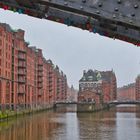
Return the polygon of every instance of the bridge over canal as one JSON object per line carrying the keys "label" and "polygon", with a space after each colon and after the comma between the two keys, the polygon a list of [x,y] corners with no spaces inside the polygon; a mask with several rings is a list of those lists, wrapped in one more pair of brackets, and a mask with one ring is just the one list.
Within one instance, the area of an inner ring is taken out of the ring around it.
{"label": "bridge over canal", "polygon": [[140,101],[113,101],[111,102],[110,102],[107,104],[102,105],[104,106],[100,105],[95,105],[95,103],[91,102],[81,102],[83,103],[79,102],[81,103],[77,102],[57,102],[55,105],[55,109],[56,107],[57,111],[64,112],[89,112],[96,111],[112,107],[112,106],[123,105],[140,105]]}

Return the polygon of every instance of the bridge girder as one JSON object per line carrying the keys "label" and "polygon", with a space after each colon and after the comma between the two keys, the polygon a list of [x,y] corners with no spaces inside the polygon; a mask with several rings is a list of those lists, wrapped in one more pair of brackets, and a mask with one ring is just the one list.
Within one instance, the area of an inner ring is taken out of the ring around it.
{"label": "bridge girder", "polygon": [[43,18],[61,23],[66,24],[69,26],[74,26],[92,32],[115,39],[115,38],[128,42],[132,43],[135,45],[140,46],[140,1],[138,0],[21,0],[0,0],[0,7],[9,10],[16,8],[17,11],[25,14],[39,18]]}

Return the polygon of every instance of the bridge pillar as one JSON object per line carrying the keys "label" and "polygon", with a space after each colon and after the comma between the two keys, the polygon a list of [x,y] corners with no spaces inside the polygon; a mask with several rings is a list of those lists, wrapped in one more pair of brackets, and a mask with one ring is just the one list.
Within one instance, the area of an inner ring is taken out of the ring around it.
{"label": "bridge pillar", "polygon": [[109,105],[107,104],[101,104],[87,103],[77,103],[77,112],[90,112],[99,111],[104,109],[108,109],[109,107]]}

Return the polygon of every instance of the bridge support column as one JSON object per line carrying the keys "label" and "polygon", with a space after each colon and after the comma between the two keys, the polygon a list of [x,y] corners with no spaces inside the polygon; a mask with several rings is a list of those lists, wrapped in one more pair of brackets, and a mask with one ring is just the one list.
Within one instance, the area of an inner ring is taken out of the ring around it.
{"label": "bridge support column", "polygon": [[92,112],[99,111],[105,109],[109,109],[109,105],[107,104],[101,104],[87,103],[78,103],[77,106],[77,112]]}

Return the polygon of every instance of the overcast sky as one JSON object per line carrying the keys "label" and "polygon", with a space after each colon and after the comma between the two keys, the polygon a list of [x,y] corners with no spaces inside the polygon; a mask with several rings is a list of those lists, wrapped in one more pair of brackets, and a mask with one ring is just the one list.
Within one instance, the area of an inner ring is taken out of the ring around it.
{"label": "overcast sky", "polygon": [[73,84],[75,88],[78,88],[78,82],[82,75],[83,70],[94,69],[102,71],[111,70],[113,69],[116,75],[117,79],[117,83],[118,87],[134,82],[136,77],[140,72],[140,48],[128,43],[122,41],[110,39],[106,37],[104,37],[76,28],[72,27],[68,27],[65,25],[43,19],[39,19],[31,17],[24,15],[20,15],[17,13],[9,12],[11,11],[0,10],[0,22],[4,23],[8,23],[14,29],[20,28],[25,30],[25,40],[30,42],[30,45],[35,46],[42,49],[44,55],[46,59],[51,59],[54,63],[58,65],[63,72],[67,75],[68,83],[69,85]]}

